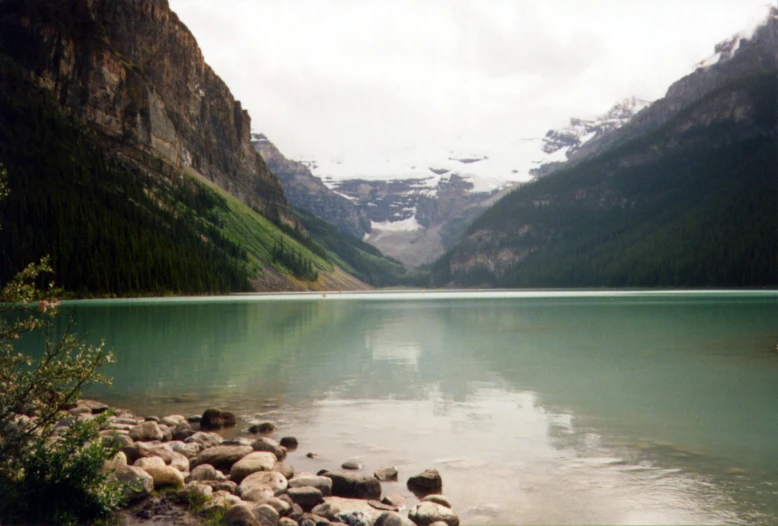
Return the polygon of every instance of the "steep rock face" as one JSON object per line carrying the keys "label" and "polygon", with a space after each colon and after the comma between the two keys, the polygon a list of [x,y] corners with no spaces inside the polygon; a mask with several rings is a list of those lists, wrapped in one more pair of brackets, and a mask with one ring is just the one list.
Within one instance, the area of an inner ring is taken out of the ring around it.
{"label": "steep rock face", "polygon": [[273,175],[279,179],[284,189],[287,198],[293,206],[307,211],[319,218],[335,226],[342,232],[361,240],[370,229],[370,221],[350,200],[330,190],[319,178],[312,175],[310,169],[302,163],[287,159],[262,133],[253,133],[252,138],[252,145],[264,160]]}
{"label": "steep rock face", "polygon": [[778,79],[778,10],[772,9],[767,21],[747,40],[742,40],[735,51],[722,54],[720,59],[673,84],[665,96],[617,130],[591,141],[575,152],[565,168],[520,189],[483,214],[473,225],[459,244],[435,266],[436,284],[518,286],[755,286],[778,282],[776,253],[778,225],[775,218],[778,137],[776,132]]}
{"label": "steep rock face", "polygon": [[111,141],[112,147],[133,158],[139,159],[138,150],[153,156],[179,169],[211,180],[246,203],[267,213],[286,215],[288,211],[282,188],[250,143],[250,118],[223,82],[206,63],[193,35],[171,10],[166,0],[9,0],[0,4],[0,49],[20,62],[74,114],[84,119]]}

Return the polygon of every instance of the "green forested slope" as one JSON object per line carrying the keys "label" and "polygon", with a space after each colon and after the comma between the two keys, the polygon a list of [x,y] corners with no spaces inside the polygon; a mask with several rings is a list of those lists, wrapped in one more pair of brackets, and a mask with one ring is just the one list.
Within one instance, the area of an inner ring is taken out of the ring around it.
{"label": "green forested slope", "polygon": [[55,271],[54,280],[68,292],[83,295],[189,294],[249,290],[249,278],[258,276],[264,266],[271,265],[285,274],[302,279],[316,279],[320,270],[333,270],[320,247],[317,254],[295,237],[228,194],[174,170],[160,160],[156,172],[143,169],[131,159],[112,154],[111,142],[63,112],[48,92],[29,81],[26,72],[8,59],[0,58],[0,161],[7,170],[10,195],[0,203],[0,282],[4,282],[28,263],[50,254]]}
{"label": "green forested slope", "polygon": [[[753,287],[778,286],[778,149],[775,136],[777,75],[773,72],[743,79],[719,89],[653,133],[566,170],[560,171],[514,192],[485,213],[471,226],[464,241],[434,265],[433,278],[436,285],[452,283],[463,286],[538,287]],[[716,100],[729,100],[733,92],[746,99],[753,121],[720,120],[705,124],[714,113]],[[497,253],[514,262],[500,269],[479,263],[479,255],[494,258]]]}
{"label": "green forested slope", "polygon": [[406,271],[402,264],[384,255],[375,247],[351,236],[341,233],[337,228],[305,211],[297,209],[295,213],[311,236],[322,246],[326,248],[328,255],[340,266],[349,273],[366,282],[377,287],[410,284],[413,279],[406,275]]}

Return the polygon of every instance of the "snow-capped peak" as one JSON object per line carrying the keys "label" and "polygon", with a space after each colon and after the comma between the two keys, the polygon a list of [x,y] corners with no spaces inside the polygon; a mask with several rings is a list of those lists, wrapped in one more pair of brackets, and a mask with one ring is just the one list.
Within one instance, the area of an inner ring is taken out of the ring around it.
{"label": "snow-capped peak", "polygon": [[758,29],[768,23],[771,19],[778,20],[778,10],[773,4],[765,4],[756,10],[744,28],[730,37],[717,43],[714,48],[714,54],[696,64],[697,68],[706,68],[726,61],[732,58],[736,53],[744,41],[750,40]]}
{"label": "snow-capped peak", "polygon": [[543,139],[542,149],[544,153],[558,157],[553,161],[564,161],[585,143],[597,137],[621,127],[635,115],[652,103],[632,96],[616,104],[605,113],[593,119],[588,120],[577,118],[571,118],[568,126],[559,129],[549,130]]}

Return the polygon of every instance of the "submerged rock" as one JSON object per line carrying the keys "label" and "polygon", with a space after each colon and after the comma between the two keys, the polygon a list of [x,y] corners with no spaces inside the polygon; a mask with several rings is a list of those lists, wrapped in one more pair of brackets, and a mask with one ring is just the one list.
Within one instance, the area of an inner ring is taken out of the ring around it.
{"label": "submerged rock", "polygon": [[438,471],[434,469],[429,469],[417,475],[410,477],[407,482],[408,489],[415,493],[428,494],[442,492],[442,479]]}
{"label": "submerged rock", "polygon": [[398,470],[394,467],[385,467],[379,469],[375,471],[374,476],[376,479],[382,482],[391,481],[398,481]]}
{"label": "submerged rock", "polygon": [[236,424],[236,419],[233,413],[220,410],[221,409],[210,408],[205,411],[200,419],[200,429],[206,431],[216,430],[229,427],[234,427]]}

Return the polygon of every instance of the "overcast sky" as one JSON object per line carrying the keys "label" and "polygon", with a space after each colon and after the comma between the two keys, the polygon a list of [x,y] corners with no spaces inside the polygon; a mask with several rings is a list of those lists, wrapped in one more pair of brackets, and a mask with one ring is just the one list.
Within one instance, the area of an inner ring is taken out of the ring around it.
{"label": "overcast sky", "polygon": [[693,70],[695,64],[712,54],[714,44],[745,27],[768,0],[232,0],[169,0],[172,8],[195,35],[208,61],[250,113],[254,129],[264,132],[288,157],[336,155],[351,151],[385,151],[418,142],[465,140],[480,144],[500,138],[542,136],[548,128],[565,124],[571,116],[590,117],[605,111],[619,100],[631,95],[652,100],[663,96],[670,83]]}

